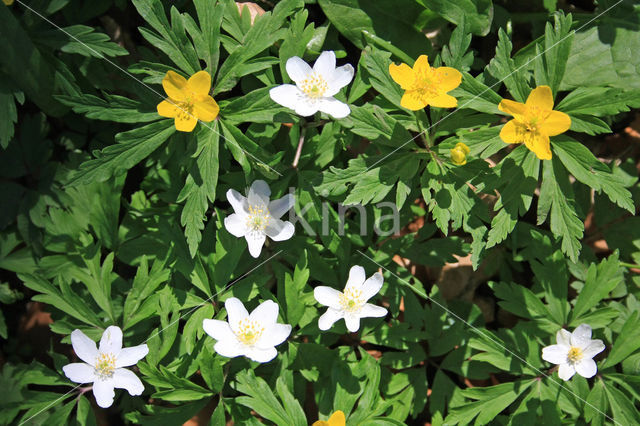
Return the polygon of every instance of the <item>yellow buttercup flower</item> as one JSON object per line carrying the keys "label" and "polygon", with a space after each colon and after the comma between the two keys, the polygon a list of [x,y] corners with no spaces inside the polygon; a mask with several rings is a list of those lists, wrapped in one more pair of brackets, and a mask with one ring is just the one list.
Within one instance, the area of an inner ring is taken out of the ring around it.
{"label": "yellow buttercup flower", "polygon": [[8,6],[13,4],[14,2],[14,0],[2,0],[4,4]]}
{"label": "yellow buttercup flower", "polygon": [[456,69],[449,67],[442,67],[434,68],[430,67],[427,55],[420,55],[412,68],[403,62],[401,65],[389,64],[389,72],[394,81],[400,85],[405,92],[401,100],[401,106],[408,109],[415,111],[422,109],[428,105],[435,107],[445,108],[449,108],[457,106],[457,99],[445,93],[452,90],[460,85],[462,78],[462,74]]}
{"label": "yellow buttercup flower", "polygon": [[467,162],[467,156],[470,152],[469,148],[465,143],[459,142],[450,152],[451,161],[457,165],[465,165]]}
{"label": "yellow buttercup flower", "polygon": [[505,124],[500,133],[501,139],[506,143],[525,143],[528,149],[535,153],[540,160],[547,160],[552,158],[549,137],[558,135],[567,131],[571,125],[571,118],[563,112],[553,110],[554,102],[550,86],[539,86],[531,91],[525,103],[516,102],[511,100],[503,99],[497,107],[515,118]]}
{"label": "yellow buttercup flower", "polygon": [[314,422],[312,426],[346,426],[346,421],[345,414],[341,410],[335,411],[327,421],[323,421],[319,420]]}
{"label": "yellow buttercup flower", "polygon": [[192,132],[198,121],[209,122],[213,120],[218,116],[219,110],[219,106],[209,94],[211,86],[211,75],[205,71],[200,71],[193,75],[188,80],[176,73],[170,70],[163,79],[162,84],[168,98],[158,104],[157,109],[159,115],[170,118],[175,118],[175,126],[177,130],[185,132]]}

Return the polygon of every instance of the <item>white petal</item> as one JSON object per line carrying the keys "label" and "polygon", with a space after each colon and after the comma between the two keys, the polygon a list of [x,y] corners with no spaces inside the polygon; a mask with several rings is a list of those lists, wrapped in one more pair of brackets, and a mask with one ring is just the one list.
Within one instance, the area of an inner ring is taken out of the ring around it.
{"label": "white petal", "polygon": [[149,350],[147,344],[142,344],[137,346],[127,348],[123,348],[117,356],[116,363],[116,368],[126,367],[134,365],[148,354]]}
{"label": "white petal", "polygon": [[236,357],[244,354],[245,350],[245,346],[240,344],[237,340],[233,341],[223,340],[219,340],[214,346],[215,352],[223,356],[230,358]]}
{"label": "white petal", "polygon": [[360,319],[358,316],[347,314],[344,318],[347,329],[351,332],[357,332],[360,326]]}
{"label": "white petal", "polygon": [[236,338],[228,322],[212,319],[203,319],[203,328],[205,332],[211,337],[217,340],[233,341]]}
{"label": "white petal", "polygon": [[99,353],[109,353],[117,356],[122,348],[122,331],[119,327],[115,326],[109,326],[104,332],[100,341],[99,348]]}
{"label": "white petal", "polygon": [[342,318],[343,318],[343,312],[332,308],[330,308],[318,319],[318,326],[320,330],[327,330],[331,328],[335,322]]}
{"label": "white petal", "polygon": [[317,59],[312,69],[326,79],[330,77],[334,72],[336,68],[336,57],[334,51],[323,51]]}
{"label": "white petal", "polygon": [[585,358],[592,358],[596,355],[601,352],[605,349],[605,346],[602,340],[598,339],[594,340],[592,340],[588,346],[583,350],[583,354]]}
{"label": "white petal", "polygon": [[70,380],[77,383],[89,383],[95,381],[94,367],[88,364],[84,363],[72,363],[61,367],[66,377]]}
{"label": "white petal", "polygon": [[571,336],[571,342],[573,346],[576,346],[584,349],[588,346],[591,340],[592,331],[590,326],[586,324],[581,324],[574,330]]}
{"label": "white petal", "polygon": [[266,235],[262,234],[251,233],[244,236],[247,241],[249,251],[252,257],[256,258],[260,255],[262,247],[266,239]]}
{"label": "white petal", "polygon": [[112,379],[106,380],[96,380],[93,385],[93,393],[97,403],[100,407],[105,408],[110,407],[113,403],[114,398],[115,394],[114,389],[114,385]]}
{"label": "white petal", "polygon": [[288,75],[290,79],[297,83],[298,82],[304,80],[312,71],[311,67],[303,60],[296,56],[295,56],[288,59],[285,67]]}
{"label": "white petal", "polygon": [[360,309],[359,316],[362,318],[369,317],[373,317],[377,318],[386,316],[388,311],[385,308],[371,304],[367,303]]}
{"label": "white petal", "polygon": [[140,379],[132,371],[123,368],[119,368],[114,371],[112,382],[115,388],[126,389],[130,395],[134,396],[137,395],[141,395],[144,390],[144,386]]}
{"label": "white petal", "polygon": [[348,280],[346,284],[345,289],[348,287],[357,287],[359,290],[366,279],[366,275],[365,271],[363,267],[358,265],[354,265],[350,270]]}
{"label": "white petal", "polygon": [[561,345],[552,345],[542,348],[542,359],[548,362],[555,364],[561,364],[566,363],[569,349],[569,346]]}
{"label": "white petal", "polygon": [[576,373],[575,369],[572,364],[567,363],[563,363],[565,364],[560,364],[558,372],[559,377],[563,380],[566,381],[570,379]]}
{"label": "white petal", "polygon": [[354,69],[349,63],[336,69],[327,82],[328,86],[327,90],[324,94],[325,97],[331,97],[338,93],[342,88],[350,83],[353,78],[354,74]]}
{"label": "white petal", "polygon": [[586,358],[581,361],[575,365],[575,369],[578,374],[586,378],[590,378],[594,376],[597,372],[597,366],[595,361],[589,358]]}
{"label": "white petal", "polygon": [[256,344],[256,347],[263,349],[273,348],[275,346],[279,345],[285,341],[289,336],[291,334],[292,326],[288,324],[278,324],[276,323],[266,328],[262,335],[260,339]]}
{"label": "white petal", "polygon": [[337,119],[343,118],[347,117],[350,113],[350,109],[348,105],[332,97],[326,97],[319,100],[317,104],[317,110],[328,114]]}
{"label": "white petal", "polygon": [[295,110],[297,104],[300,97],[305,95],[297,86],[289,84],[284,84],[270,89],[269,94],[272,100],[277,103],[285,107],[290,109]]}
{"label": "white petal", "polygon": [[269,186],[265,181],[261,180],[257,180],[252,183],[248,193],[253,193],[262,198],[268,200],[271,194],[271,191]]}
{"label": "white petal", "polygon": [[87,336],[80,330],[76,328],[71,334],[71,341],[74,351],[79,358],[83,361],[93,366],[96,358],[98,354],[96,343]]}
{"label": "white petal", "polygon": [[320,109],[319,106],[321,104],[322,100],[313,99],[301,93],[301,95],[297,97],[296,103],[293,109],[297,114],[301,116],[306,117],[310,116],[314,114]]}
{"label": "white petal", "polygon": [[247,232],[246,219],[243,215],[234,213],[228,216],[224,219],[224,225],[228,232],[236,237],[240,238],[245,236]]}
{"label": "white petal", "polygon": [[337,310],[341,309],[340,301],[340,297],[342,294],[342,292],[327,286],[319,286],[314,288],[314,297],[317,301],[323,305],[328,306]]}
{"label": "white petal", "polygon": [[571,346],[571,333],[568,331],[564,329],[560,329],[556,334],[556,338],[557,344],[567,346]]}
{"label": "white petal", "polygon": [[246,356],[254,361],[262,363],[269,362],[277,356],[277,351],[274,347],[263,349],[255,347],[250,347],[245,352],[245,356]]}
{"label": "white petal", "polygon": [[383,277],[381,273],[377,272],[365,281],[362,287],[363,297],[364,295],[365,300],[368,300],[379,292],[382,287],[383,283]]}
{"label": "white petal", "polygon": [[262,303],[254,309],[250,315],[250,319],[259,323],[265,328],[276,323],[279,309],[278,304],[271,300],[267,300]]}
{"label": "white petal", "polygon": [[225,303],[225,308],[227,312],[228,321],[231,329],[235,334],[238,330],[238,325],[241,320],[249,316],[248,312],[240,300],[234,297],[228,298]]}
{"label": "white petal", "polygon": [[268,206],[270,214],[273,218],[278,219],[290,210],[294,206],[295,202],[295,198],[293,194],[286,194],[285,196],[279,199],[271,201]]}
{"label": "white petal", "polygon": [[226,197],[229,202],[234,210],[235,213],[241,214],[246,213],[247,209],[247,202],[246,198],[234,189],[229,189],[226,194]]}
{"label": "white petal", "polygon": [[294,225],[290,222],[277,219],[271,219],[265,229],[266,235],[274,241],[282,241],[290,239],[294,235],[295,229]]}

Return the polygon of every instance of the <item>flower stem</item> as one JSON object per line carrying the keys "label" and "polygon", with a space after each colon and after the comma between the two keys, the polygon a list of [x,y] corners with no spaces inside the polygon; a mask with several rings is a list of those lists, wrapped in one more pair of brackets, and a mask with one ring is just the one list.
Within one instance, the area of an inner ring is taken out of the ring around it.
{"label": "flower stem", "polygon": [[295,156],[292,165],[293,168],[297,168],[298,163],[301,155],[302,148],[304,144],[305,133],[306,131],[306,126],[303,124],[301,124],[300,129],[300,133],[299,140]]}
{"label": "flower stem", "polygon": [[640,269],[640,265],[636,264],[634,264],[623,262],[619,262],[620,266],[630,268],[636,269]]}

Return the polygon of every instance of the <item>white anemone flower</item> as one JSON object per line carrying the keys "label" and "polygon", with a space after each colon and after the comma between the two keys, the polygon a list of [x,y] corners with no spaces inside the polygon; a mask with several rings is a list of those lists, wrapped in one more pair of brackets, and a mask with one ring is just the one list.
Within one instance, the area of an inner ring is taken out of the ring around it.
{"label": "white anemone flower", "polygon": [[318,325],[321,330],[328,330],[338,320],[344,318],[347,329],[351,332],[357,332],[360,326],[360,319],[367,317],[383,317],[388,313],[385,308],[368,303],[366,302],[379,292],[383,284],[383,276],[378,271],[367,280],[364,268],[356,265],[351,268],[344,292],[325,286],[319,286],[314,289],[314,296],[317,301],[330,308],[319,318]]}
{"label": "white anemone flower", "polygon": [[591,340],[592,330],[588,324],[581,324],[571,334],[569,331],[562,329],[558,331],[556,336],[557,344],[545,347],[542,351],[542,358],[546,361],[559,365],[558,375],[562,380],[567,381],[576,373],[586,378],[591,378],[596,374],[597,370],[596,362],[592,358],[605,349],[604,343],[600,339]]}
{"label": "white anemone flower", "polygon": [[349,115],[350,109],[348,105],[332,97],[351,81],[354,75],[354,68],[349,64],[336,68],[336,59],[334,51],[323,51],[312,68],[303,60],[298,57],[288,58],[286,65],[286,70],[288,75],[296,84],[285,84],[272,88],[269,92],[271,99],[281,105],[291,109],[301,116],[310,116],[319,111],[326,113],[336,118],[343,118]]}
{"label": "white anemone flower", "polygon": [[111,407],[115,395],[114,388],[126,389],[130,395],[141,395],[145,387],[138,377],[131,371],[122,367],[133,366],[148,354],[148,346],[144,344],[128,348],[122,348],[122,330],[116,326],[110,326],[104,331],[98,349],[95,342],[78,329],[74,330],[71,334],[71,342],[76,355],[84,362],[67,364],[62,368],[65,375],[72,381],[78,383],[93,383],[92,390],[98,405],[103,408]]}
{"label": "white anemone flower", "polygon": [[267,236],[274,241],[283,241],[292,237],[295,229],[291,222],[278,219],[294,206],[294,198],[292,194],[288,194],[278,200],[270,201],[271,191],[267,183],[261,180],[257,180],[252,183],[246,198],[233,189],[228,190],[226,195],[235,212],[224,219],[225,228],[233,235],[239,238],[246,237],[250,254],[256,258],[260,255],[262,248]]}
{"label": "white anemone flower", "polygon": [[214,319],[203,319],[203,329],[208,335],[217,340],[214,349],[220,355],[231,358],[244,355],[254,361],[262,363],[270,361],[277,356],[276,346],[284,342],[290,334],[292,327],[288,324],[277,323],[279,307],[275,302],[268,300],[259,305],[249,314],[240,300],[232,296],[225,303],[228,318],[228,322]]}

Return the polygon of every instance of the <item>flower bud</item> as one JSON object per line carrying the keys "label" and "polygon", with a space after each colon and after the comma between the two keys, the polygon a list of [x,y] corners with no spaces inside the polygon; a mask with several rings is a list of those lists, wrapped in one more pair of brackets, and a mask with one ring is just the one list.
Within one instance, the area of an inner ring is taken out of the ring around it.
{"label": "flower bud", "polygon": [[450,152],[451,161],[457,165],[462,165],[466,164],[467,160],[467,156],[470,152],[469,148],[465,143],[459,142]]}

